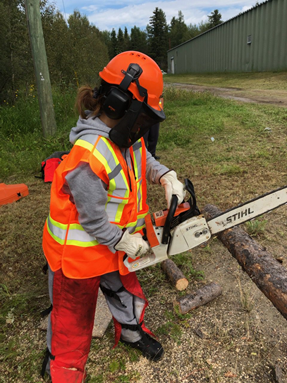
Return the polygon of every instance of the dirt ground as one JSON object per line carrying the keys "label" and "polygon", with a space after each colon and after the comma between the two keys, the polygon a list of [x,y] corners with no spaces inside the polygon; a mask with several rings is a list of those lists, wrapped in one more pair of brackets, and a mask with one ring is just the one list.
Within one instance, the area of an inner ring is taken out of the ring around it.
{"label": "dirt ground", "polygon": [[[150,303],[145,316],[146,325],[157,334],[165,350],[165,354],[162,360],[156,363],[149,362],[144,357],[132,358],[123,345],[113,350],[113,328],[111,324],[102,339],[93,340],[87,367],[92,383],[126,382],[179,383],[229,382],[236,383],[287,383],[287,331],[286,320],[241,269],[236,261],[218,239],[213,238],[207,246],[194,249],[190,252],[195,275],[186,273],[189,283],[188,289],[181,293],[175,289],[158,267],[150,267],[139,273],[139,278]],[[47,278],[41,271],[44,261],[40,246],[40,240],[28,242],[25,238],[29,237],[28,226],[33,225],[36,237],[41,235],[41,228],[46,216],[49,197],[49,185],[33,181],[32,176],[28,183],[30,194],[18,203],[1,207],[1,214],[7,217],[11,216],[4,228],[4,234],[10,230],[18,233],[15,239],[13,252],[9,251],[7,243],[3,241],[2,254],[2,283],[19,292],[29,288],[34,297],[27,297],[31,314],[27,316],[26,309],[7,334],[7,343],[13,342],[16,333],[21,342],[17,347],[15,360],[10,364],[5,359],[0,368],[0,382],[9,383],[41,382],[39,375],[42,360],[41,353],[45,348],[45,332],[39,330],[41,318],[39,312],[48,307]],[[270,253],[282,260],[285,268],[287,264],[287,237],[281,234],[287,224],[287,207],[282,207],[269,214],[264,236],[257,240],[266,247]],[[205,305],[181,317],[176,316],[172,303],[180,296],[186,296],[212,281],[218,283],[223,289],[222,295]],[[34,372],[30,378],[26,380],[20,377],[16,380],[14,372],[20,366]],[[110,372],[112,360],[125,360],[125,371]],[[30,219],[21,227],[21,219],[23,211],[30,210]],[[25,252],[36,254],[32,259],[25,257]],[[106,375],[102,380],[96,378],[104,371]],[[117,379],[119,372],[128,379]],[[203,278],[197,278],[196,272],[205,274]],[[13,370],[13,379],[8,378]],[[21,252],[23,259],[18,259]]]}
{"label": "dirt ground", "polygon": [[[130,382],[149,383],[244,383],[287,383],[287,331],[286,320],[250,279],[223,245],[217,238],[212,238],[205,247],[199,247],[189,252],[194,272],[188,274],[189,286],[185,292],[177,292],[158,267],[151,267],[138,274],[149,302],[145,318],[147,327],[156,332],[165,350],[165,354],[162,360],[156,363],[149,362],[144,357],[132,358],[123,345],[113,350],[113,325],[108,328],[103,338],[93,340],[87,367],[91,383]],[[39,355],[45,347],[45,333],[39,330],[40,320],[39,312],[47,307],[48,297],[46,285],[48,279],[41,272],[44,260],[41,250],[41,236],[43,224],[48,212],[50,186],[31,176],[27,181],[30,195],[17,203],[1,207],[0,212],[2,217],[1,252],[1,284],[6,285],[13,291],[21,291],[26,287],[33,290],[33,299],[29,301],[31,315],[24,314],[18,322],[7,333],[6,342],[14,342],[15,333],[21,339],[15,351],[9,349],[10,354],[5,355],[0,367],[0,382],[9,383],[41,382],[39,375],[41,364]],[[287,219],[287,207],[284,206],[268,214],[267,224],[263,234],[256,238],[287,269],[287,239],[286,235]],[[217,282],[223,289],[222,295],[212,301],[183,316],[179,316],[174,312],[173,305],[174,300],[195,291],[212,281]],[[179,83],[178,86],[197,91],[211,91],[221,97],[231,98],[246,102],[259,102],[287,106],[287,94],[279,92],[266,93],[254,94],[236,90],[218,88],[196,87]],[[23,368],[33,371],[29,379],[9,379],[10,373],[18,370],[21,377]],[[125,362],[124,370],[112,370],[111,361],[123,358]],[[228,179],[220,179],[219,190],[227,190],[230,185]],[[234,200],[241,200],[243,196],[237,196],[235,187],[229,197]],[[198,176],[196,181],[199,190],[205,181]],[[30,216],[23,225],[21,219],[28,211]],[[278,176],[278,185],[282,181],[284,176],[270,174],[270,178]],[[258,186],[258,192],[263,194],[266,183]],[[12,351],[16,353],[15,362],[9,362]],[[36,254],[33,258],[25,258],[26,254]],[[158,192],[163,199],[162,190],[154,192],[153,198]],[[257,178],[264,180],[265,173]],[[34,229],[34,240],[30,233]],[[13,319],[13,311],[8,318]],[[214,185],[217,179],[209,182]],[[11,247],[11,237],[14,241]],[[248,189],[246,195],[251,194]]]}
{"label": "dirt ground", "polygon": [[287,92],[283,90],[275,90],[253,89],[249,90],[238,88],[234,88],[212,87],[196,85],[179,83],[174,83],[172,84],[166,84],[166,86],[172,86],[183,89],[187,90],[191,90],[195,92],[208,92],[220,97],[237,101],[251,103],[270,104],[278,106],[287,107]]}

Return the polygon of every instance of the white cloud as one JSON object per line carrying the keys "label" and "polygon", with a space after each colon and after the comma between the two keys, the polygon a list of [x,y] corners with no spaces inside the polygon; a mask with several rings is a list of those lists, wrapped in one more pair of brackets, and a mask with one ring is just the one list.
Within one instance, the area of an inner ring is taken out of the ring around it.
{"label": "white cloud", "polygon": [[185,0],[164,0],[152,2],[144,2],[141,0],[128,0],[124,2],[120,0],[114,0],[109,6],[105,1],[85,0],[55,0],[59,10],[63,12],[63,6],[65,6],[65,11],[70,14],[76,9],[87,16],[90,22],[97,26],[101,30],[112,30],[113,27],[116,31],[120,26],[123,30],[125,26],[129,29],[135,25],[140,28],[144,29],[148,23],[156,7],[164,10],[168,24],[173,16],[177,17],[178,11],[182,11],[184,18],[186,24],[198,24],[202,21],[207,21],[207,17],[214,9],[218,9],[222,15],[222,19],[225,21],[251,8],[255,4],[251,4],[251,0],[193,0],[192,2]]}

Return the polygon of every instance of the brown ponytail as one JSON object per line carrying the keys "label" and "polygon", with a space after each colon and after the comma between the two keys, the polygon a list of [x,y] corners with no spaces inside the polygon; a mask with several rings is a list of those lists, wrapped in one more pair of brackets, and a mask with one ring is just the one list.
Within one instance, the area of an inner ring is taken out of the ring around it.
{"label": "brown ponytail", "polygon": [[82,118],[86,118],[87,117],[85,113],[86,109],[92,112],[92,114],[96,116],[100,112],[102,104],[102,96],[97,96],[99,97],[94,98],[94,91],[91,87],[86,85],[79,88],[75,104],[75,108],[79,114]]}

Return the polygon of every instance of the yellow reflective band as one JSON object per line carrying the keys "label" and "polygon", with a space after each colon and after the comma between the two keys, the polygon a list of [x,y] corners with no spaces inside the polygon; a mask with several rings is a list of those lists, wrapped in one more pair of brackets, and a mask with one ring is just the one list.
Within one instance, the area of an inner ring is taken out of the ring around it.
{"label": "yellow reflective band", "polygon": [[123,212],[125,205],[127,205],[129,201],[128,199],[129,195],[129,188],[126,181],[125,175],[122,169],[121,172],[120,172],[126,184],[127,189],[125,195],[123,200],[122,198],[122,202],[118,205],[117,211],[115,216],[115,220],[116,222],[120,222]]}
{"label": "yellow reflective band", "polygon": [[95,148],[92,154],[100,161],[105,168],[107,172],[107,174],[111,172],[111,170],[105,157],[101,154],[97,148]]}
{"label": "yellow reflective band", "polygon": [[53,220],[50,214],[49,215],[47,219],[48,220],[52,223],[53,226],[55,226],[60,229],[65,230],[66,230],[68,226],[67,224],[63,224],[59,222],[54,220],[54,218]]}
{"label": "yellow reflective band", "polygon": [[90,143],[84,140],[78,139],[75,143],[75,144],[73,145],[82,147],[84,148],[91,152],[93,149],[94,145],[93,145]]}
{"label": "yellow reflective band", "polygon": [[[106,144],[110,150],[111,153],[115,161],[116,165],[116,166],[120,163],[116,154],[115,153],[109,140],[103,137],[102,139]],[[127,181],[123,170],[121,170],[120,174],[121,174],[126,186],[127,190],[129,189],[128,183]],[[127,198],[127,196],[126,194],[124,198]],[[115,190],[114,188],[112,191]],[[115,186],[116,188],[116,185]]]}
{"label": "yellow reflective band", "polygon": [[69,226],[69,230],[76,230],[85,231],[83,227],[79,224],[73,223],[75,224],[70,224]]}
{"label": "yellow reflective band", "polygon": [[[50,215],[47,219],[47,229],[52,238],[58,243],[62,245],[72,245],[80,247],[90,247],[98,245],[98,241],[94,240],[88,241],[83,241],[75,239],[68,239],[65,243],[67,229],[69,224],[62,224],[52,219]],[[70,224],[68,234],[68,238],[78,237],[76,231],[83,232],[83,239],[92,237],[85,231],[83,227],[79,224],[73,223],[75,224]],[[52,226],[52,230],[51,231],[49,221]],[[61,239],[60,234],[62,237]],[[52,231],[53,229],[54,233]]]}
{"label": "yellow reflective band", "polygon": [[143,229],[144,227],[145,229],[145,224],[144,224],[140,226],[136,226],[135,231],[139,231]]}
{"label": "yellow reflective band", "polygon": [[125,227],[136,227],[137,223],[137,221],[132,222],[128,223]]}
{"label": "yellow reflective band", "polygon": [[116,167],[119,163],[119,161],[109,140],[104,137],[102,137],[102,140],[105,142],[111,153],[112,154],[116,164]]}
{"label": "yellow reflective band", "polygon": [[138,210],[141,211],[143,206],[142,189],[142,181],[139,181],[137,184],[137,202],[139,206],[138,205]]}
{"label": "yellow reflective band", "polygon": [[113,179],[109,181],[109,191],[113,192],[116,188],[116,184],[115,179]]}
{"label": "yellow reflective band", "polygon": [[[119,161],[109,140],[104,137],[102,137],[102,139],[105,143],[109,149],[114,159],[116,166],[119,164]],[[114,179],[112,179],[111,181],[110,179],[109,191],[112,192],[116,189],[116,183]],[[127,185],[126,180],[124,176],[123,179],[127,187]],[[111,172],[109,168],[109,172],[107,168],[106,169],[107,173]]]}
{"label": "yellow reflective band", "polygon": [[98,241],[94,240],[94,241],[87,242],[83,242],[75,240],[67,240],[66,243],[66,245],[71,245],[80,247],[84,248],[87,247],[91,247],[95,246],[99,244]]}
{"label": "yellow reflective band", "polygon": [[58,243],[62,245],[64,245],[65,241],[65,240],[60,239],[60,238],[53,234],[51,230],[50,229],[48,221],[48,219],[47,217],[46,224],[46,225],[48,232],[53,239]]}
{"label": "yellow reflective band", "polygon": [[141,219],[143,219],[150,213],[147,212],[145,213],[139,214],[137,218],[139,219],[137,220]]}
{"label": "yellow reflective band", "polygon": [[136,179],[138,180],[139,176],[138,171],[138,166],[136,156],[134,152],[133,154],[134,170]]}
{"label": "yellow reflective band", "polygon": [[[122,201],[118,206],[117,211],[115,215],[115,222],[120,222],[125,205],[128,203],[129,189],[128,183],[126,179],[124,171],[123,172],[123,168],[120,172],[121,175],[126,187],[126,191],[125,195],[122,200]],[[109,140],[103,137],[102,136],[102,140],[105,142],[111,153],[117,166],[119,162],[117,155],[116,155],[112,146]],[[112,193],[116,188],[116,183],[114,179],[110,181],[109,190],[109,194],[113,194]],[[107,173],[110,173],[110,168],[107,172],[108,169],[106,168]],[[112,197],[112,195],[108,201],[109,202]]]}
{"label": "yellow reflective band", "polygon": [[[137,186],[137,197],[138,201],[137,202],[139,206],[138,207],[139,211],[142,210],[143,205],[143,201],[142,196],[143,195],[142,190],[142,183],[141,181],[138,181]],[[139,168],[142,157],[142,149],[143,151],[142,145],[141,148],[139,150],[140,155],[139,162],[139,164],[136,157],[134,154],[135,161],[134,159],[134,164],[136,176],[138,180],[139,180],[140,176],[139,175]],[[140,193],[140,198],[138,197],[139,195]],[[142,173],[141,176],[142,178]]]}

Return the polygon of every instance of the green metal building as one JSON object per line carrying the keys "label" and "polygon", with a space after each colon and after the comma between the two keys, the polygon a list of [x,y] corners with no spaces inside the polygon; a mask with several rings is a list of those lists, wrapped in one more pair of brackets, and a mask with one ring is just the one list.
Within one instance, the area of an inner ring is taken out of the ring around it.
{"label": "green metal building", "polygon": [[173,48],[168,51],[168,73],[172,73],[176,74],[183,73],[234,72],[251,72],[287,70],[287,0],[268,0],[194,38]]}

